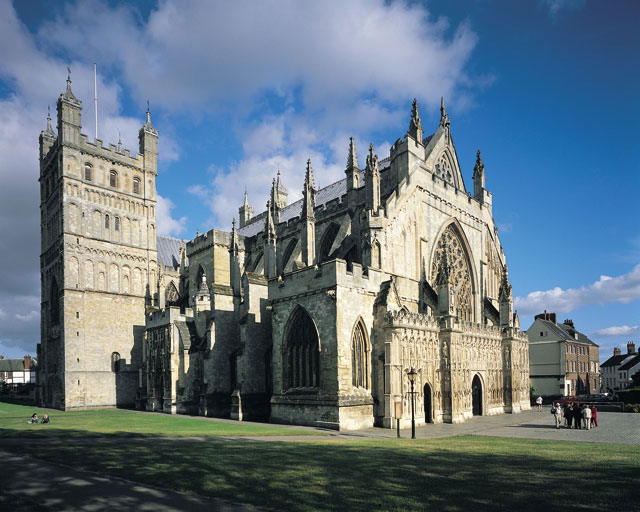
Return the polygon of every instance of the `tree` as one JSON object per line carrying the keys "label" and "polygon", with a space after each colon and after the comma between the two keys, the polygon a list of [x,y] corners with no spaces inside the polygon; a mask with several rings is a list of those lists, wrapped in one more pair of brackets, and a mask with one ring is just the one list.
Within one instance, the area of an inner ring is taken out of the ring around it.
{"label": "tree", "polygon": [[638,370],[631,376],[632,384],[632,386],[633,388],[640,387],[640,370]]}

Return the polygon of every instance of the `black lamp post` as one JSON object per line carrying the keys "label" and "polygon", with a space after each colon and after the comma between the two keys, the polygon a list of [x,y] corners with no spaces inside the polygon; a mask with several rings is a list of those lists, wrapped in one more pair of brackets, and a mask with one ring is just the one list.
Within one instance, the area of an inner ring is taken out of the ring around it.
{"label": "black lamp post", "polygon": [[414,388],[414,384],[417,374],[413,366],[408,373],[408,377],[411,385],[411,414],[412,434],[411,438],[415,440],[415,407]]}

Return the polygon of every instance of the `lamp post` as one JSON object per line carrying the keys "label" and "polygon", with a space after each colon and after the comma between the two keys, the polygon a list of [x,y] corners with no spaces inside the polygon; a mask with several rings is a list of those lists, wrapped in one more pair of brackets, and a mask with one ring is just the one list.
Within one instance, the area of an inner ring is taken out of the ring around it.
{"label": "lamp post", "polygon": [[411,416],[412,434],[411,438],[415,440],[415,409],[414,388],[414,384],[417,374],[417,373],[412,366],[408,373],[408,377],[411,385]]}

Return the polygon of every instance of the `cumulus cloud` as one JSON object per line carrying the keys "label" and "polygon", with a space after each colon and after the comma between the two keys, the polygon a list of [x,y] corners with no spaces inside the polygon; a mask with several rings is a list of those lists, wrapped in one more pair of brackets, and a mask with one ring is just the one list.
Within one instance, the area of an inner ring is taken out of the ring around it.
{"label": "cumulus cloud", "polygon": [[591,304],[622,303],[626,304],[640,299],[640,263],[629,272],[618,277],[600,276],[599,280],[589,285],[574,289],[563,289],[558,287],[545,291],[537,291],[529,293],[525,298],[517,297],[514,302],[521,315],[537,313],[546,309],[559,312],[569,312]]}
{"label": "cumulus cloud", "polygon": [[17,319],[22,322],[31,322],[35,320],[39,321],[40,315],[41,314],[37,311],[34,310],[30,311],[26,314],[17,314],[15,315],[16,319]]}
{"label": "cumulus cloud", "polygon": [[185,216],[176,219],[172,217],[172,211],[175,207],[174,203],[171,200],[160,195],[157,195],[156,214],[157,229],[159,234],[175,236],[182,234],[185,230],[187,219]]}
{"label": "cumulus cloud", "polygon": [[640,325],[634,325],[632,326],[625,325],[621,326],[613,326],[605,328],[600,329],[593,332],[593,336],[606,337],[630,337],[640,335]]}

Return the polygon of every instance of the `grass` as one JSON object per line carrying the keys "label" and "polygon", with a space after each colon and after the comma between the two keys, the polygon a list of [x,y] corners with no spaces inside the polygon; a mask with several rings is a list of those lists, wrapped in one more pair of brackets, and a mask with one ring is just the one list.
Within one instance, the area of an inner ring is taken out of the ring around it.
{"label": "grass", "polygon": [[312,511],[497,510],[535,511],[540,510],[630,510],[637,506],[636,493],[640,446],[629,446],[465,436],[432,440],[381,439],[358,441],[246,441],[208,442],[156,440],[152,446],[132,440],[121,444],[99,444],[29,445],[13,448],[31,456],[158,486],[292,511]]}
{"label": "grass", "polygon": [[[316,432],[307,430],[256,426],[239,423],[229,423],[189,416],[158,414],[142,414],[134,411],[113,409],[81,411],[62,411],[25,406],[0,402],[0,438],[45,438],[60,437],[71,438],[94,437],[151,437],[252,436],[323,435]],[[50,414],[51,424],[29,424],[25,423],[35,411],[40,419],[44,413]]]}

